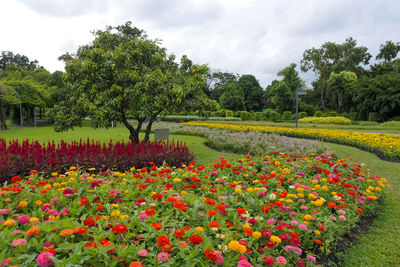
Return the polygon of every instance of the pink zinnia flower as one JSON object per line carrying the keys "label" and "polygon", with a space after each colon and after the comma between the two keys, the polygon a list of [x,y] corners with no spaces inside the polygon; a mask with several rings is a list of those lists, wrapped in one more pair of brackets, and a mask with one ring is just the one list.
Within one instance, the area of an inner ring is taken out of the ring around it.
{"label": "pink zinnia flower", "polygon": [[272,219],[268,219],[267,222],[269,224],[273,224],[275,221],[275,219],[271,218]]}
{"label": "pink zinnia flower", "polygon": [[314,263],[316,262],[316,258],[315,257],[311,255],[307,255],[306,259]]}
{"label": "pink zinnia flower", "polygon": [[283,257],[282,256],[278,256],[276,259],[276,262],[279,264],[286,265],[287,264],[287,260]]}
{"label": "pink zinnia flower", "polygon": [[51,253],[47,252],[42,252],[44,253],[39,254],[37,258],[36,262],[39,267],[48,267],[52,265],[53,265],[53,260],[49,257],[53,257],[55,256]]}
{"label": "pink zinnia flower", "polygon": [[6,258],[5,258],[0,265],[0,266],[4,266],[12,262],[8,259]]}
{"label": "pink zinnia flower", "polygon": [[145,213],[143,213],[139,215],[138,218],[138,219],[143,220],[147,219],[148,217],[149,216]]}
{"label": "pink zinnia flower", "polygon": [[18,239],[13,240],[11,244],[14,247],[21,247],[28,242],[27,241],[26,239],[22,239],[18,238]]}
{"label": "pink zinnia flower", "polygon": [[28,216],[22,216],[18,219],[18,223],[20,224],[24,224],[29,222],[30,217]]}
{"label": "pink zinnia flower", "polygon": [[253,267],[253,265],[246,260],[241,260],[239,261],[237,266],[240,267]]}
{"label": "pink zinnia flower", "polygon": [[338,218],[340,219],[338,220],[345,221],[346,221],[346,217],[342,215],[341,214]]}
{"label": "pink zinnia flower", "polygon": [[0,209],[0,214],[5,215],[5,214],[9,214],[11,211],[12,210],[6,209]]}
{"label": "pink zinnia flower", "polygon": [[149,251],[145,249],[142,249],[138,251],[138,255],[142,257],[146,256],[149,252]]}
{"label": "pink zinnia flower", "polygon": [[300,224],[299,226],[299,230],[300,229],[304,231],[307,230],[307,226],[304,224]]}
{"label": "pink zinnia flower", "polygon": [[51,200],[50,198],[50,203],[58,203],[59,201],[59,199],[57,198],[52,198]]}
{"label": "pink zinnia flower", "polygon": [[167,262],[169,258],[169,254],[165,252],[162,252],[157,255],[157,260],[160,262]]}

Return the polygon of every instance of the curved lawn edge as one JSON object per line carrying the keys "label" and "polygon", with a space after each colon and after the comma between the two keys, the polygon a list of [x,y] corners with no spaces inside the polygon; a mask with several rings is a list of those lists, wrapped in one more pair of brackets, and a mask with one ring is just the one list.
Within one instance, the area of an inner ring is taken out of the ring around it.
{"label": "curved lawn edge", "polygon": [[[394,162],[400,162],[400,151],[398,147],[400,147],[400,136],[396,135],[370,134],[372,133],[353,132],[336,130],[306,129],[293,129],[280,127],[258,126],[217,123],[189,122],[181,125],[201,126],[234,130],[239,131],[259,131],[267,133],[272,133],[283,136],[307,139],[327,142],[355,147],[365,151],[373,153],[383,160]],[[363,137],[364,139],[360,141]]]}
{"label": "curved lawn edge", "polygon": [[[339,158],[353,158],[362,164],[363,163],[368,166],[372,173],[379,175],[388,179],[390,186],[380,201],[381,205],[373,216],[369,217],[365,217],[352,229],[350,233],[342,237],[337,246],[337,250],[332,252],[326,259],[322,259],[326,266],[374,266],[378,267],[391,266],[400,266],[400,227],[400,204],[400,193],[400,177],[396,177],[395,173],[400,173],[400,163],[392,162],[383,160],[373,153],[350,146],[327,142],[323,142],[335,150],[335,155]],[[210,147],[209,148],[219,153],[223,153]],[[205,140],[202,145],[207,146]],[[179,136],[185,136],[181,134]]]}

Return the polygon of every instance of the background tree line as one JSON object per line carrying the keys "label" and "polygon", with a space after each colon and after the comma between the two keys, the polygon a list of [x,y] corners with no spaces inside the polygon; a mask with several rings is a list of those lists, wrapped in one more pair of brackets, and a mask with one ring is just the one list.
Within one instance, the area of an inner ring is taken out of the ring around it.
{"label": "background tree line", "polygon": [[[143,122],[149,122],[146,138],[150,132],[152,122],[161,114],[185,114],[198,110],[208,111],[231,110],[238,117],[241,111],[258,112],[272,110],[282,114],[285,111],[295,112],[296,88],[303,87],[304,93],[299,102],[300,110],[311,115],[316,111],[334,111],[338,114],[356,114],[356,120],[367,120],[371,112],[376,114],[376,120],[400,119],[400,60],[397,56],[400,49],[400,44],[389,40],[382,44],[378,53],[375,57],[377,63],[370,65],[371,55],[366,47],[357,45],[357,41],[352,38],[346,39],[344,43],[327,42],[319,47],[305,50],[299,67],[302,72],[314,72],[316,78],[309,87],[301,80],[295,62],[276,73],[279,78],[272,82],[263,89],[256,77],[250,74],[240,75],[227,72],[213,72],[205,65],[197,65],[184,55],[178,63],[173,54],[167,54],[166,49],[161,47],[159,41],[149,39],[144,31],[132,26],[131,21],[126,24],[93,32],[94,40],[89,44],[81,46],[74,54],[63,54],[59,59],[65,62],[65,72],[57,71],[50,73],[35,60],[30,61],[28,57],[7,51],[2,52],[0,58],[0,114],[1,128],[6,129],[6,117],[11,118],[15,123],[19,123],[19,102],[23,106],[24,121],[30,122],[34,111],[52,107],[52,116],[57,130],[66,130],[79,124],[84,117],[91,117],[92,127],[108,127],[114,121],[123,123],[130,132],[131,139],[138,141],[138,134]],[[130,127],[127,119],[134,119],[139,122],[137,128]]]}

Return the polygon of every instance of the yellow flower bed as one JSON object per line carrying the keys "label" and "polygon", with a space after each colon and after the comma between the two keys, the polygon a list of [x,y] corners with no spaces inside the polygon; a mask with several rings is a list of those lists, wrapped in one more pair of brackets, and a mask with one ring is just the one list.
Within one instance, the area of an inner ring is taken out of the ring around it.
{"label": "yellow flower bed", "polygon": [[351,120],[347,118],[343,117],[304,117],[306,118],[299,119],[298,122],[301,123],[306,123],[325,124],[330,124],[345,125],[349,125],[351,124]]}
{"label": "yellow flower bed", "polygon": [[353,146],[373,152],[380,156],[394,160],[400,160],[400,135],[377,134],[357,132],[352,132],[341,130],[315,129],[306,129],[304,128],[300,129],[279,127],[261,126],[239,125],[219,123],[193,122],[181,123],[184,125],[201,126],[219,128],[224,129],[228,129],[236,131],[259,131],[269,133],[273,133],[293,137],[307,138],[349,145]]}

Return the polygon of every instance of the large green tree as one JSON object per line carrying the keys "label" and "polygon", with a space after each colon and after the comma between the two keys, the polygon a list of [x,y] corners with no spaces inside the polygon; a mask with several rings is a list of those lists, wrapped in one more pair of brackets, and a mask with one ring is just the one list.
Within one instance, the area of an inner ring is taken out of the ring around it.
{"label": "large green tree", "polygon": [[238,75],[232,74],[234,73],[225,72],[221,72],[218,71],[216,72],[209,73],[205,76],[207,77],[206,86],[204,91],[210,98],[211,99],[219,101],[220,96],[224,93],[224,85],[228,83],[237,82],[238,80]]}
{"label": "large green tree", "polygon": [[301,70],[304,72],[311,70],[315,72],[318,76],[318,88],[313,88],[319,92],[322,109],[325,109],[327,82],[332,72],[336,72],[337,73],[344,70],[356,73],[359,77],[364,71],[360,64],[368,64],[371,57],[366,47],[362,46],[357,46],[357,41],[350,37],[342,44],[337,44],[333,42],[326,42],[319,48],[313,48],[305,50],[303,54],[303,58],[301,61]]}
{"label": "large green tree", "polygon": [[336,101],[336,109],[338,114],[342,113],[342,108],[345,101],[351,100],[354,95],[355,95],[354,88],[357,82],[357,76],[354,72],[342,71],[339,73],[332,72],[327,82],[330,89],[334,94]]}
{"label": "large green tree", "polygon": [[245,106],[245,98],[244,93],[242,88],[238,86],[238,84],[234,82],[232,82],[224,84],[223,89],[224,93],[220,96],[219,101],[222,108],[231,110],[235,111],[244,110]]}
{"label": "large green tree", "polygon": [[268,96],[270,105],[269,107],[272,107],[276,109],[281,113],[284,111],[293,111],[295,107],[295,94],[289,87],[286,82],[282,80],[283,81],[276,81],[272,82],[271,86],[267,87]]}
{"label": "large green tree", "polygon": [[251,111],[258,111],[262,110],[263,104],[263,90],[259,82],[252,74],[241,75],[238,81],[238,86],[242,88],[244,93],[244,98],[246,110]]}
{"label": "large green tree", "polygon": [[24,55],[16,54],[10,51],[2,51],[0,57],[0,69],[5,69],[8,65],[13,64],[20,67],[23,67],[30,70],[34,70],[38,68],[39,68],[38,61],[36,60],[30,61],[28,57]]}
{"label": "large green tree", "polygon": [[382,60],[384,64],[386,64],[390,62],[391,60],[396,58],[398,53],[400,52],[400,43],[395,43],[392,41],[386,41],[386,43],[381,45],[380,48],[380,50],[377,56],[376,57],[377,60]]}
{"label": "large green tree", "polygon": [[282,80],[284,81],[292,92],[296,93],[296,90],[304,85],[303,81],[300,79],[299,74],[296,69],[297,65],[295,63],[291,63],[289,66],[279,71],[277,75],[284,78]]}
{"label": "large green tree", "polygon": [[[159,41],[149,39],[144,31],[132,26],[131,21],[116,27],[108,27],[104,30],[95,31],[92,43],[80,47],[74,55],[66,54],[60,57],[66,64],[65,82],[68,94],[62,102],[55,106],[53,111],[56,130],[66,130],[78,124],[85,117],[90,117],[92,127],[110,127],[112,121],[121,122],[129,131],[131,141],[139,143],[139,132],[145,121],[149,121],[146,130],[145,142],[148,140],[152,124],[158,115],[164,112],[176,112],[186,109],[197,109],[207,98],[202,90],[205,80],[204,74],[208,71],[208,67],[204,65],[194,65],[185,55],[179,64],[175,62],[175,56],[167,54],[165,49],[159,46]],[[137,120],[137,126],[133,126],[128,122],[129,118]]]}

